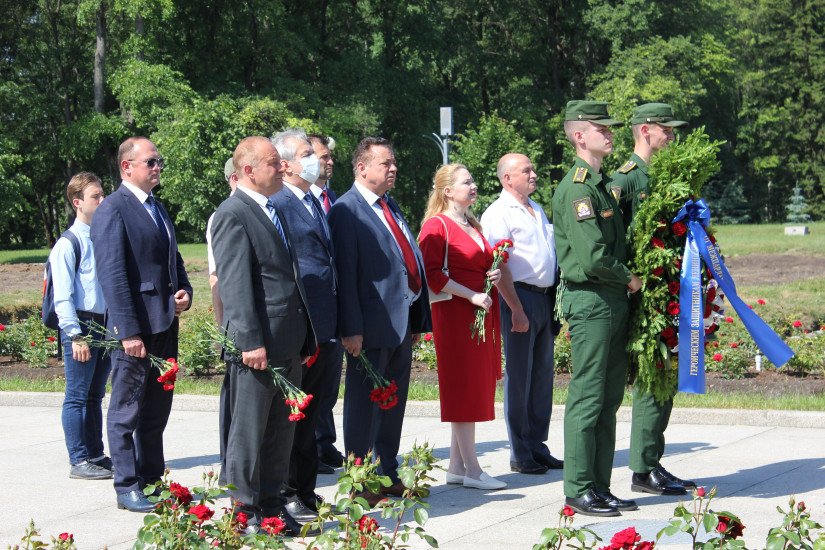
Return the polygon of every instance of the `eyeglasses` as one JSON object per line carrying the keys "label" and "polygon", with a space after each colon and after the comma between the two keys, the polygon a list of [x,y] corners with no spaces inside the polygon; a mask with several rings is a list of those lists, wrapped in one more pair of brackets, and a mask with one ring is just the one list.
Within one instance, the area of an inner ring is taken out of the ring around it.
{"label": "eyeglasses", "polygon": [[153,169],[157,166],[160,170],[164,170],[164,162],[165,162],[163,157],[153,158],[155,157],[143,160],[129,159],[128,162],[145,162],[149,169]]}

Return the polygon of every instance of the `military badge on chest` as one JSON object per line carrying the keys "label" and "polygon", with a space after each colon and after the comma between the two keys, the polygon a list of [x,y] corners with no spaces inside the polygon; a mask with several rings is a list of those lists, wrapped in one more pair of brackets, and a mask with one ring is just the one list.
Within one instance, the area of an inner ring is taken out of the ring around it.
{"label": "military badge on chest", "polygon": [[622,188],[619,186],[611,186],[611,193],[616,201],[618,202],[620,199],[622,191]]}

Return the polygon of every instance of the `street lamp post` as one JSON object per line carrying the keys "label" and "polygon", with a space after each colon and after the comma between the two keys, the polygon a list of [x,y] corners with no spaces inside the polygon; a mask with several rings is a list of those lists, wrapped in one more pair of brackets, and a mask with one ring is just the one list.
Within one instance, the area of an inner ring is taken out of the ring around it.
{"label": "street lamp post", "polygon": [[442,153],[442,160],[443,164],[449,164],[449,139],[453,132],[452,107],[440,107],[440,135],[435,132],[427,136],[423,136],[433,141]]}

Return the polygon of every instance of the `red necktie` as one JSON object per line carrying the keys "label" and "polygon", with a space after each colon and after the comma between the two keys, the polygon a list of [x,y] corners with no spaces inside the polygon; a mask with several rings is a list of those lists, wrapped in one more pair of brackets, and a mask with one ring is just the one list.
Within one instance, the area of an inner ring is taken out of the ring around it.
{"label": "red necktie", "polygon": [[322,201],[324,212],[328,214],[331,208],[331,203],[326,189],[324,189],[321,193]]}
{"label": "red necktie", "polygon": [[382,197],[377,200],[382,209],[385,218],[402,252],[407,271],[408,281],[408,285],[410,289],[414,294],[418,294],[422,287],[421,277],[419,273],[418,266],[413,249],[408,240],[400,228],[393,214],[389,208],[387,203]]}

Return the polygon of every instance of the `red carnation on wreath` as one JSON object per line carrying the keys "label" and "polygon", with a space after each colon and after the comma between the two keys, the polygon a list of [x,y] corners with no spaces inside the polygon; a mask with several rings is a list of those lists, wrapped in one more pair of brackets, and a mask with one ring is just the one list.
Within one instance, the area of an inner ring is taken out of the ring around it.
{"label": "red carnation on wreath", "polygon": [[664,272],[664,267],[660,266],[655,268],[651,271],[652,275],[659,278],[663,276]]}
{"label": "red carnation on wreath", "polygon": [[662,249],[665,248],[665,242],[660,239],[656,237],[652,237],[654,238],[651,238],[651,243],[653,247]]}
{"label": "red carnation on wreath", "polygon": [[678,315],[680,312],[680,307],[679,303],[674,301],[670,301],[667,305],[667,313],[671,315]]}
{"label": "red carnation on wreath", "polygon": [[675,222],[672,226],[672,230],[674,235],[678,237],[684,236],[687,232],[687,227],[685,223],[681,222]]}
{"label": "red carnation on wreath", "polygon": [[676,281],[672,281],[668,283],[668,290],[671,295],[678,296],[680,288],[680,283]]}

